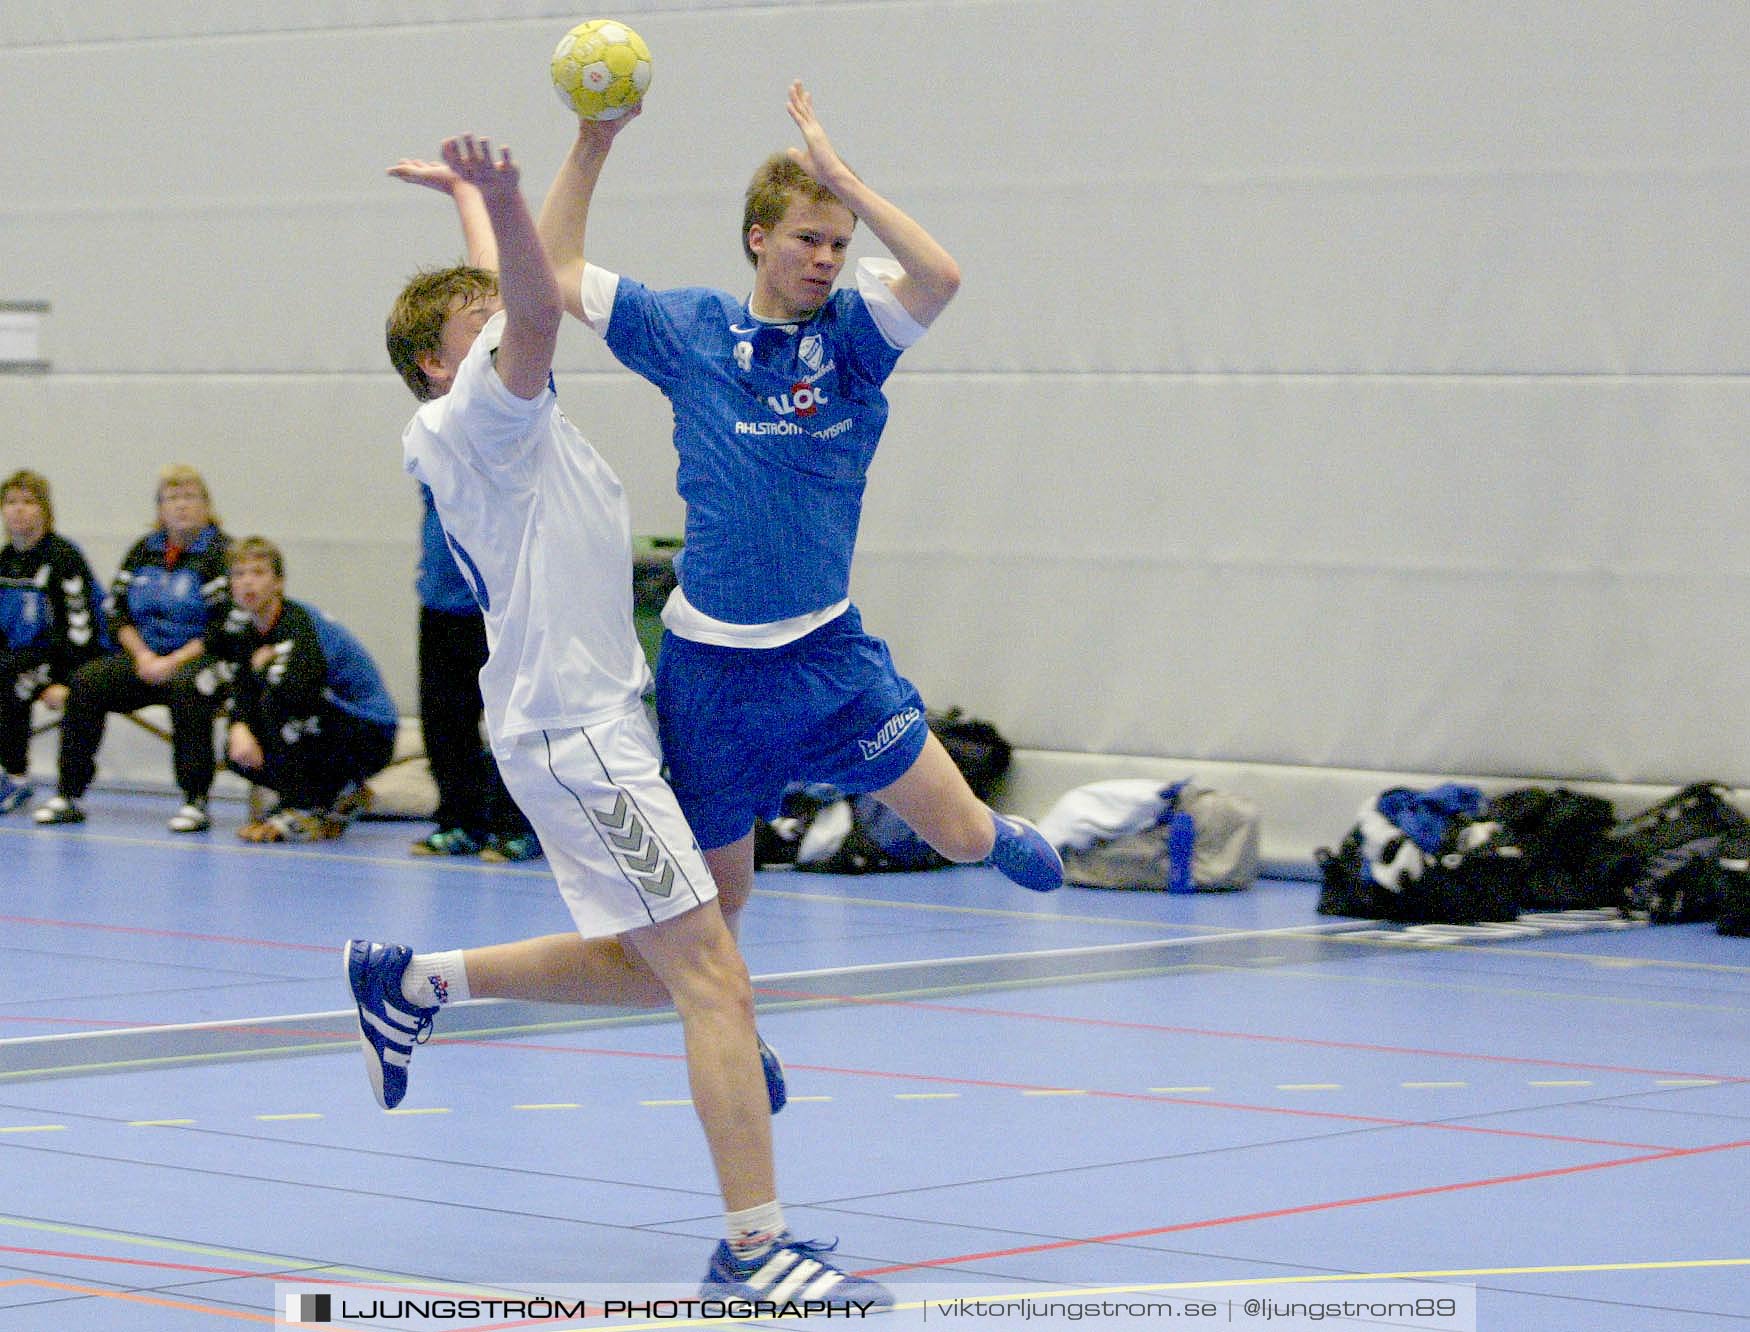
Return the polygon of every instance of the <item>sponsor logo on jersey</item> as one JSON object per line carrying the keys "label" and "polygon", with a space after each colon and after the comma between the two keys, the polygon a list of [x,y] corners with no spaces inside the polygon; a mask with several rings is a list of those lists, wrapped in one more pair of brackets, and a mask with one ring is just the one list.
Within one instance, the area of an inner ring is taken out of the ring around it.
{"label": "sponsor logo on jersey", "polygon": [[766,397],[767,404],[774,413],[783,416],[795,415],[801,417],[812,416],[821,406],[828,405],[829,399],[824,391],[806,382],[794,384],[788,393]]}
{"label": "sponsor logo on jersey", "polygon": [[752,343],[744,340],[736,342],[733,352],[734,359],[743,373],[747,373],[751,368],[753,349]]}
{"label": "sponsor logo on jersey", "polygon": [[909,707],[887,719],[872,739],[860,739],[859,744],[864,762],[873,761],[890,748],[915,724],[922,720],[922,713],[915,707]]}
{"label": "sponsor logo on jersey", "polygon": [[791,421],[762,421],[758,422],[738,421],[735,426],[735,434],[740,435],[767,436],[786,436],[805,434],[803,427]]}

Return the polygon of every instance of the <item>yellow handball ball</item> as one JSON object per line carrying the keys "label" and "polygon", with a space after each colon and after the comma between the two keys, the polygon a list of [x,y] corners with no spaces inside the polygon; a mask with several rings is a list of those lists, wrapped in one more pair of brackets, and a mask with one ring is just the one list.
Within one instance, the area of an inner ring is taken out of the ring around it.
{"label": "yellow handball ball", "polygon": [[598,19],[577,24],[558,43],[551,60],[551,76],[561,102],[581,118],[602,121],[618,119],[637,107],[650,83],[652,71],[651,56],[645,41],[630,27],[616,20]]}

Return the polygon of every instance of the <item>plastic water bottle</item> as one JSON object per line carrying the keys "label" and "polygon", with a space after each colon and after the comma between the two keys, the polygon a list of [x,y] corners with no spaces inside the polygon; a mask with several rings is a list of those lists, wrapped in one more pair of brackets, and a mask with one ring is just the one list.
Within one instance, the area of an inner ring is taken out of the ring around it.
{"label": "plastic water bottle", "polygon": [[1176,811],[1169,816],[1167,844],[1168,854],[1168,877],[1167,892],[1172,893],[1191,893],[1196,890],[1192,877],[1192,866],[1195,836],[1195,825],[1191,815],[1182,811]]}

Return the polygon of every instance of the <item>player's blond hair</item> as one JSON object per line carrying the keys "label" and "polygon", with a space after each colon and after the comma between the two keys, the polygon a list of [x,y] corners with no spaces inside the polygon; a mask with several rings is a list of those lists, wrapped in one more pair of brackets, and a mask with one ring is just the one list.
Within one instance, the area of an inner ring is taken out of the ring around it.
{"label": "player's blond hair", "polygon": [[499,292],[498,276],[492,271],[467,265],[421,269],[408,282],[393,304],[384,329],[390,362],[419,401],[428,401],[435,396],[429,378],[419,364],[420,358],[439,352],[444,323],[454,311]]}
{"label": "player's blond hair", "polygon": [[744,253],[751,265],[757,268],[758,258],[748,241],[749,230],[756,224],[769,233],[779,223],[794,200],[799,196],[814,202],[846,206],[836,194],[818,182],[784,152],[778,152],[767,158],[756,170],[747,188],[741,231]]}
{"label": "player's blond hair", "polygon": [[5,495],[15,490],[21,490],[30,496],[43,511],[45,522],[44,530],[51,533],[54,529],[54,516],[49,482],[42,474],[29,469],[19,469],[0,483],[0,502],[4,501]]}
{"label": "player's blond hair", "polygon": [[283,580],[285,576],[283,553],[276,543],[263,536],[253,535],[242,540],[230,547],[227,553],[227,569],[233,569],[247,561],[261,561],[267,563],[275,577]]}
{"label": "player's blond hair", "polygon": [[[161,508],[165,491],[174,486],[192,486],[199,491],[207,511],[207,521],[209,525],[220,526],[220,518],[214,509],[210,491],[203,477],[193,466],[183,463],[173,463],[165,466],[160,470],[155,491],[155,508]],[[161,529],[165,526],[160,512],[155,514],[155,526]]]}

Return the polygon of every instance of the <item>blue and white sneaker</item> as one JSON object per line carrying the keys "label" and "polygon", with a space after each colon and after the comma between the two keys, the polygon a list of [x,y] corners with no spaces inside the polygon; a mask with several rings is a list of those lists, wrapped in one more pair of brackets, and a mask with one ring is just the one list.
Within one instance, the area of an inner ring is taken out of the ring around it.
{"label": "blue and white sneaker", "polygon": [[787,1102],[787,1082],[784,1068],[780,1057],[756,1031],[756,1038],[767,1090],[771,1113],[775,1114],[782,1110]]}
{"label": "blue and white sneaker", "polygon": [[986,862],[999,870],[1003,875],[1019,885],[1038,892],[1052,891],[1062,886],[1064,879],[1064,866],[1060,856],[1034,824],[1021,817],[996,814],[993,810],[992,817],[996,827],[996,836],[992,851]]}
{"label": "blue and white sneaker", "polygon": [[892,1309],[895,1300],[891,1292],[879,1283],[845,1273],[821,1256],[836,1247],[836,1241],[830,1244],[799,1240],[786,1233],[765,1254],[745,1265],[738,1263],[727,1240],[719,1242],[699,1291],[706,1299],[735,1299],[781,1303],[818,1301],[843,1309],[856,1304],[866,1311]]}
{"label": "blue and white sneaker", "polygon": [[0,773],[0,815],[10,814],[20,808],[32,798],[35,788],[29,781],[16,779],[8,774]]}
{"label": "blue and white sneaker", "polygon": [[409,1065],[414,1046],[429,1038],[438,1008],[414,1006],[403,997],[401,981],[413,954],[407,946],[349,940],[345,948],[346,971],[356,1001],[360,1043],[375,1099],[386,1109],[396,1108],[406,1094]]}

